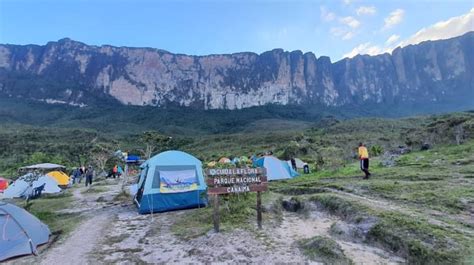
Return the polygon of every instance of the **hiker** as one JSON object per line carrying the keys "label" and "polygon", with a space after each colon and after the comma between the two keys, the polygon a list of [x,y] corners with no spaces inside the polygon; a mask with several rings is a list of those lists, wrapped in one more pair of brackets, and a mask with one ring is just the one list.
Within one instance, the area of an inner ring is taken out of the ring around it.
{"label": "hiker", "polygon": [[359,153],[360,165],[361,169],[365,174],[365,175],[364,179],[368,179],[371,175],[369,171],[369,158],[368,151],[364,144],[361,142],[360,144],[359,142],[358,155]]}
{"label": "hiker", "polygon": [[85,186],[87,187],[88,185],[92,185],[93,175],[94,175],[94,171],[91,165],[89,165],[89,167],[87,169],[85,174],[86,176]]}

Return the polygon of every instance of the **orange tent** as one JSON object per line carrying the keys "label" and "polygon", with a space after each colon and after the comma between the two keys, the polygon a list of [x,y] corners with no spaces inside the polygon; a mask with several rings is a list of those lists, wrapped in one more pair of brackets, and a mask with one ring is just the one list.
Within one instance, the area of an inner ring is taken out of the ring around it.
{"label": "orange tent", "polygon": [[226,164],[227,163],[231,163],[231,160],[230,159],[226,157],[221,157],[223,158],[219,159],[219,163]]}
{"label": "orange tent", "polygon": [[64,173],[60,171],[53,171],[48,173],[47,174],[47,175],[53,178],[58,184],[58,186],[67,186],[69,183],[69,176]]}
{"label": "orange tent", "polygon": [[6,189],[7,189],[9,184],[7,180],[3,178],[0,178],[0,192],[2,192]]}

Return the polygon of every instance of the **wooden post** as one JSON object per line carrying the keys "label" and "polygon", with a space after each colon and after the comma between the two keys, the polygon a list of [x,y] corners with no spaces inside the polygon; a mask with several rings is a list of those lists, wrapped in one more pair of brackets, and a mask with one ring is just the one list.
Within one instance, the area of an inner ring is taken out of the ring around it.
{"label": "wooden post", "polygon": [[262,215],[261,198],[261,193],[259,190],[257,193],[257,218],[258,228],[261,229],[262,229]]}
{"label": "wooden post", "polygon": [[213,219],[214,226],[214,230],[217,234],[219,231],[219,195],[215,194],[217,195],[213,195],[214,199]]}

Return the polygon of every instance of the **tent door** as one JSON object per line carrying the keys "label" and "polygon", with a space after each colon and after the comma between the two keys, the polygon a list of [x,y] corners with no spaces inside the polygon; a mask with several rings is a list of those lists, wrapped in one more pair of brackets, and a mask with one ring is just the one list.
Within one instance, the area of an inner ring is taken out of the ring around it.
{"label": "tent door", "polygon": [[144,192],[144,189],[147,178],[148,172],[148,166],[144,169],[146,173],[143,180],[141,185],[138,189],[137,193],[135,197],[135,200],[138,205],[140,205],[140,202]]}

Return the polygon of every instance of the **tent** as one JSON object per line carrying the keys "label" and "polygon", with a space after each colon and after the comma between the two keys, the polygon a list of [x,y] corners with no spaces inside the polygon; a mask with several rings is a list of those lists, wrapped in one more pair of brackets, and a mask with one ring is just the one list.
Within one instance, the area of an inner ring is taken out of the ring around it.
{"label": "tent", "polygon": [[240,162],[242,163],[246,163],[245,164],[250,162],[250,159],[249,158],[245,156],[241,156],[240,158]]}
{"label": "tent", "polygon": [[206,164],[208,165],[206,166],[211,167],[215,167],[217,163],[216,161],[212,161]]}
{"label": "tent", "polygon": [[223,158],[220,158],[218,162],[224,164],[231,163],[231,160],[230,159],[226,157],[221,157]]}
{"label": "tent", "polygon": [[31,193],[32,192],[32,188],[29,183],[22,179],[18,179],[5,190],[4,191],[4,198],[5,198],[28,197]]}
{"label": "tent", "polygon": [[166,151],[151,158],[141,165],[142,170],[137,184],[138,190],[134,200],[138,207],[138,211],[142,214],[147,213],[161,212],[171,210],[199,207],[207,205],[206,189],[207,189],[203,174],[201,161],[189,154],[179,151]]}
{"label": "tent", "polygon": [[65,169],[65,166],[60,165],[51,163],[41,163],[43,164],[38,164],[22,167],[21,166],[20,170],[52,170]]}
{"label": "tent", "polygon": [[0,177],[0,192],[2,192],[6,189],[8,188],[8,184],[9,184],[7,180],[3,178]]}
{"label": "tent", "polygon": [[25,210],[12,204],[4,202],[0,202],[0,228],[0,262],[18,256],[32,254],[36,254],[36,249],[38,245],[47,243],[49,239],[50,231],[48,227],[35,217]]}
{"label": "tent", "polygon": [[265,167],[267,171],[267,179],[272,180],[289,179],[300,175],[290,167],[286,161],[282,161],[275,157],[271,156],[265,156],[258,159],[254,161],[254,166],[261,167]]}
{"label": "tent", "polygon": [[48,193],[52,194],[53,193],[57,193],[61,192],[61,188],[59,188],[58,184],[54,178],[48,175],[46,175],[38,178],[38,180],[35,180],[32,185],[32,187],[33,189],[41,186],[44,185],[44,190],[43,188],[42,193]]}
{"label": "tent", "polygon": [[[303,169],[306,164],[307,166],[307,163],[298,158],[295,158],[296,165],[297,169]],[[288,160],[287,162],[291,168],[292,164],[291,166],[291,160]]]}
{"label": "tent", "polygon": [[53,171],[48,173],[47,174],[47,175],[53,178],[57,183],[60,186],[66,187],[69,183],[69,176],[64,173],[60,171]]}

